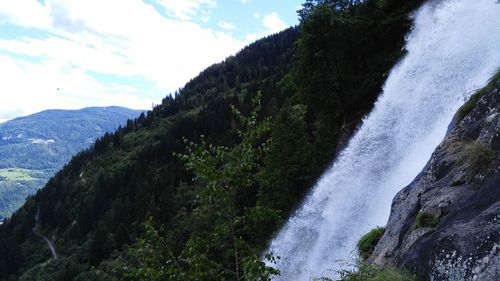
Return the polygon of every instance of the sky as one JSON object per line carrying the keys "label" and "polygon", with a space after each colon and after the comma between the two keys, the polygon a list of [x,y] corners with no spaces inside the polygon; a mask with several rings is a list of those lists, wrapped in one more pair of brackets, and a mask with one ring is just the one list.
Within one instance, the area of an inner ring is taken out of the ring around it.
{"label": "sky", "polygon": [[255,40],[298,24],[297,12],[303,0],[0,0],[0,122],[48,109],[74,109],[92,106],[106,106],[115,105],[138,109],[151,109],[152,105],[160,103],[162,98],[178,89],[205,68],[235,53]]}

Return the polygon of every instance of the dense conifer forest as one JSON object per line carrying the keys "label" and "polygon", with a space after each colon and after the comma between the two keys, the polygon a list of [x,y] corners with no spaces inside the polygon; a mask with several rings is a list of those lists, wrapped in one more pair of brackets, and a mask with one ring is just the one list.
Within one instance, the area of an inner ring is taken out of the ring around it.
{"label": "dense conifer forest", "polygon": [[[18,211],[0,227],[0,280],[267,280],[277,272],[272,268],[273,255],[264,256],[271,263],[265,264],[262,256],[269,240],[303,198],[308,189],[324,170],[373,105],[391,68],[404,54],[404,37],[411,27],[410,14],[422,1],[386,0],[349,1],[343,0],[307,0],[299,12],[300,25],[252,43],[234,56],[208,68],[152,110],[96,141],[93,147],[79,153]],[[54,258],[41,234],[54,243],[59,258]]]}

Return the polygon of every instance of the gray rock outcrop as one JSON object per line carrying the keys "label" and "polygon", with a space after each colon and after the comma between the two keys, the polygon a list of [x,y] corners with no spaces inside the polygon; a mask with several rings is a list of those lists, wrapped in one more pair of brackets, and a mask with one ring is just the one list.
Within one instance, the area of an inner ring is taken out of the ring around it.
{"label": "gray rock outcrop", "polygon": [[384,234],[369,260],[377,265],[405,268],[414,272],[423,280],[500,280],[500,116],[500,81],[497,74],[497,79],[492,81],[489,86],[478,93],[456,115],[453,125],[445,139],[437,148],[421,174],[408,186],[399,192],[394,198],[390,217]]}

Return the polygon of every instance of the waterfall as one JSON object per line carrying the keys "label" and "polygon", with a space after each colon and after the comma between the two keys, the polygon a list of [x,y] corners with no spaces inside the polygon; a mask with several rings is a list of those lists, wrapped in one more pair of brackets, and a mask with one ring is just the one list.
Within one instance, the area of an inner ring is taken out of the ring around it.
{"label": "waterfall", "polygon": [[57,253],[54,245],[52,241],[48,238],[39,232],[39,228],[40,224],[39,219],[40,221],[40,208],[38,205],[37,210],[35,217],[35,225],[32,230],[34,234],[45,240],[49,248],[54,259],[55,260],[57,260],[59,257]]}
{"label": "waterfall", "polygon": [[311,280],[314,276],[336,277],[336,272],[353,261],[355,254],[355,245],[360,236],[376,226],[384,226],[388,218],[392,199],[397,192],[412,181],[422,169],[436,147],[444,137],[448,126],[454,114],[468,96],[476,89],[484,86],[500,64],[500,6],[496,0],[443,0],[426,2],[414,15],[414,26],[407,38],[406,47],[408,54],[391,72],[384,86],[383,92],[376,103],[374,108],[334,163],[319,180],[303,203],[273,240],[268,251],[281,258],[273,266],[280,270],[282,275],[277,280]]}

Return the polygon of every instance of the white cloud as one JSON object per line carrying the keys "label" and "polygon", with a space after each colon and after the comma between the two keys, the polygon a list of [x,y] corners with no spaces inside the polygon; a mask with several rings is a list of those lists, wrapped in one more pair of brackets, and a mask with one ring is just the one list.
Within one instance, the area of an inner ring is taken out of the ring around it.
{"label": "white cloud", "polygon": [[250,1],[248,0],[241,0],[242,5],[243,4],[245,4]]}
{"label": "white cloud", "polygon": [[[182,86],[206,67],[221,60],[239,50],[245,44],[224,33],[206,29],[192,22],[164,17],[152,6],[140,0],[123,1],[119,0],[45,0],[45,6],[34,0],[18,0],[14,1],[0,1],[0,31],[5,23],[35,29],[46,36],[0,39],[0,90],[2,101],[0,105],[0,119],[10,118],[1,114],[15,110],[27,114],[49,108],[76,108],[94,105],[121,105],[134,108],[148,108],[170,92]],[[212,0],[187,0],[178,5],[177,15],[192,15],[196,12],[201,15],[200,9],[217,4]],[[98,78],[104,75],[119,78],[109,82]],[[150,85],[146,88],[130,82],[132,79]],[[173,1],[162,0],[165,6]],[[34,58],[26,61],[25,56]]]}
{"label": "white cloud", "polygon": [[253,15],[253,16],[255,19],[259,19],[260,18],[260,14],[257,12],[256,11]]}
{"label": "white cloud", "polygon": [[49,108],[79,108],[89,106],[89,99],[93,105],[121,105],[133,108],[149,108],[151,101],[138,96],[138,89],[134,89],[125,85],[106,85],[87,75],[84,71],[72,68],[67,63],[51,60],[46,60],[40,63],[30,63],[18,60],[5,56],[0,56],[0,76],[4,78],[1,86],[2,94],[2,103],[0,103],[0,118],[8,118],[40,111]]}
{"label": "white cloud", "polygon": [[200,12],[206,16],[206,9],[210,9],[216,6],[216,0],[159,0],[158,3],[164,7],[170,15],[178,19],[183,20],[189,20]]}
{"label": "white cloud", "polygon": [[232,30],[234,30],[236,28],[234,24],[229,22],[224,21],[220,21],[218,24],[219,27],[223,29]]}
{"label": "white cloud", "polygon": [[265,15],[262,21],[263,25],[266,27],[269,32],[275,33],[283,30],[287,28],[288,26],[285,22],[281,20],[279,16],[276,12],[272,12],[272,13]]}
{"label": "white cloud", "polygon": [[[279,15],[275,12],[271,12],[270,14],[266,14],[262,19],[261,21],[262,25],[266,28],[266,30],[262,32],[258,32],[250,33],[245,36],[245,38],[247,42],[251,42],[268,35],[276,33],[285,29],[289,27],[284,21],[280,19]],[[260,19],[260,15],[256,14],[254,14],[254,18],[259,19]]]}
{"label": "white cloud", "polygon": [[26,27],[48,27],[50,24],[50,22],[47,11],[42,4],[36,1],[28,0],[17,0],[15,1],[0,1],[0,24],[10,22],[14,24]]}

